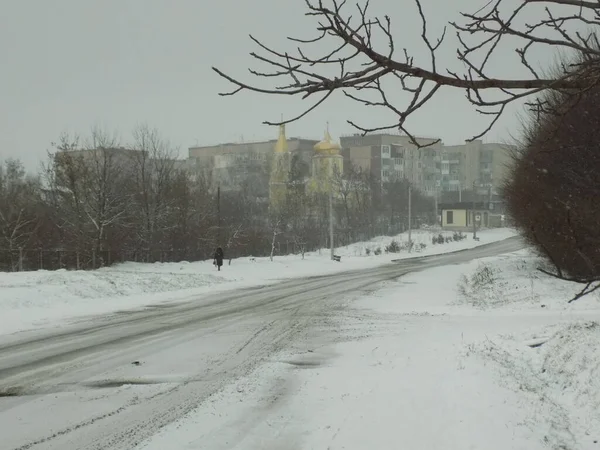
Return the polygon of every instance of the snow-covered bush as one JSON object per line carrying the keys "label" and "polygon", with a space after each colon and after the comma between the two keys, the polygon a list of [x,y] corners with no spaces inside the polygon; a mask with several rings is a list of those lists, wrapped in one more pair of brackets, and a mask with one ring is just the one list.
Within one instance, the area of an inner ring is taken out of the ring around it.
{"label": "snow-covered bush", "polygon": [[396,253],[400,252],[401,248],[399,243],[396,240],[392,240],[389,245],[388,244],[385,248],[385,252],[388,253]]}

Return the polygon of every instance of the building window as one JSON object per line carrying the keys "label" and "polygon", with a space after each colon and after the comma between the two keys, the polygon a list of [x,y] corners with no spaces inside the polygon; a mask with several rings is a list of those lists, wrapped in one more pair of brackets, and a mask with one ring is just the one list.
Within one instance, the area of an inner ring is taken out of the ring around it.
{"label": "building window", "polygon": [[388,145],[382,145],[381,149],[382,153],[382,156],[386,156],[389,157],[390,155],[390,146]]}
{"label": "building window", "polygon": [[453,224],[453,211],[447,211],[446,214],[446,223],[449,224]]}

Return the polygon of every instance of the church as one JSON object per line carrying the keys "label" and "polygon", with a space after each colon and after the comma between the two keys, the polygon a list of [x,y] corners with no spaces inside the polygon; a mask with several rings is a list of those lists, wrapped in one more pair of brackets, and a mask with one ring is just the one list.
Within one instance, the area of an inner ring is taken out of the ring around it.
{"label": "church", "polygon": [[[341,153],[341,146],[333,140],[327,127],[324,138],[314,146],[314,150],[311,159],[311,169],[308,177],[300,182],[302,191],[309,196],[327,196],[331,193],[337,198],[334,182],[340,179],[343,173],[343,157]],[[282,213],[287,204],[287,199],[292,183],[290,176],[292,169],[292,156],[288,149],[285,125],[279,125],[279,137],[275,143],[269,185],[269,210],[271,215]],[[294,188],[299,188],[297,179],[294,183]]]}

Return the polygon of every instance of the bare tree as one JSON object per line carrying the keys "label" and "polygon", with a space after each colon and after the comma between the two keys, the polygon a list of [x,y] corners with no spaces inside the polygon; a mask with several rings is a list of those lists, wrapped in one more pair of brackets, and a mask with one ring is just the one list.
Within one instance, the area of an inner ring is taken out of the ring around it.
{"label": "bare tree", "polygon": [[169,193],[172,188],[175,176],[175,156],[177,152],[168,141],[161,137],[158,131],[144,124],[137,127],[133,132],[132,157],[133,164],[132,171],[132,180],[134,193],[135,219],[141,224],[136,228],[137,234],[136,239],[138,248],[144,248],[150,250],[161,245],[167,231],[176,225],[169,218],[169,212],[173,205],[171,204],[174,199],[169,198]]}
{"label": "bare tree", "polygon": [[[451,22],[432,39],[420,0],[415,0],[414,18],[421,21],[421,39],[428,51],[427,61],[418,61],[407,49],[398,45],[392,33],[392,19],[387,15],[382,18],[370,17],[368,0],[352,11],[345,0],[305,0],[307,7],[306,15],[315,19],[315,36],[306,38],[288,37],[288,42],[297,49],[277,49],[249,36],[262,53],[252,52],[251,57],[267,67],[266,71],[250,69],[252,75],[271,84],[265,87],[243,81],[213,67],[214,71],[234,85],[236,89],[220,94],[226,96],[245,90],[271,95],[297,96],[303,99],[319,97],[312,105],[296,116],[279,122],[263,122],[272,125],[293,122],[305,116],[324,102],[336,91],[342,91],[344,95],[362,105],[387,109],[397,116],[392,123],[369,129],[349,120],[351,125],[364,133],[385,130],[397,129],[409,135],[415,145],[422,147],[405,126],[406,119],[435,97],[444,86],[465,90],[468,99],[478,112],[490,116],[489,125],[470,139],[479,138],[489,131],[510,104],[521,99],[530,99],[527,103],[532,110],[541,112],[547,105],[535,95],[548,89],[577,94],[597,84],[600,79],[600,53],[596,31],[600,23],[600,2],[587,0],[523,0],[514,8],[507,6],[508,0],[491,0],[473,13],[461,13],[462,22]],[[582,61],[564,64],[555,76],[544,77],[528,57],[541,47],[573,51],[584,56]],[[489,70],[490,61],[501,51],[505,42],[512,47],[518,60],[527,71],[529,77],[510,79],[497,76]],[[465,69],[461,73],[439,66],[437,60],[449,30],[455,31],[457,40],[456,56]],[[406,104],[398,105],[393,99],[393,92],[404,92],[409,98]],[[526,22],[525,15],[537,18],[533,23]],[[387,42],[380,47],[375,45],[382,37]]]}
{"label": "bare tree", "polygon": [[117,237],[108,235],[110,230],[118,231],[117,225],[123,225],[126,218],[131,197],[127,188],[130,172],[131,160],[125,150],[118,146],[117,139],[96,128],[92,130],[91,138],[80,148],[78,139],[63,135],[56,147],[57,151],[50,156],[50,163],[46,170],[47,182],[50,188],[53,205],[56,210],[58,224],[63,230],[65,238],[75,245],[77,250],[89,252],[90,248],[97,253],[110,249],[110,241]]}
{"label": "bare tree", "polygon": [[336,171],[332,179],[333,188],[337,195],[336,196],[341,204],[343,211],[344,219],[346,227],[353,230],[354,223],[353,204],[352,200],[353,188],[354,187],[353,182],[357,173],[353,165],[349,170],[346,170],[346,174]]}
{"label": "bare tree", "polygon": [[282,215],[277,215],[272,218],[271,223],[271,242],[270,257],[270,261],[273,261],[274,257],[277,240],[278,236],[283,233],[283,223],[284,221]]}
{"label": "bare tree", "polygon": [[29,244],[37,228],[39,221],[36,209],[39,197],[39,184],[36,179],[27,177],[23,166],[20,161],[8,159],[0,167],[0,248],[8,252],[11,262],[12,270],[16,270],[15,257],[15,252]]}
{"label": "bare tree", "polygon": [[246,237],[245,228],[246,228],[243,223],[238,223],[228,229],[228,234],[224,250],[228,252],[228,264],[231,265],[232,260],[234,256],[233,252],[228,250],[244,245],[243,244]]}

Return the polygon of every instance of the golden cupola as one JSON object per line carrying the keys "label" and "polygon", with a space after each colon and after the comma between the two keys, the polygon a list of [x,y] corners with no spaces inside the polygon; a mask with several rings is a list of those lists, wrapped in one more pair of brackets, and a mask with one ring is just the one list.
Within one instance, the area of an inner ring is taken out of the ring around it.
{"label": "golden cupola", "polygon": [[339,155],[341,150],[341,146],[337,143],[333,141],[330,134],[328,128],[325,133],[324,139],[315,145],[314,148],[315,152],[322,155]]}

